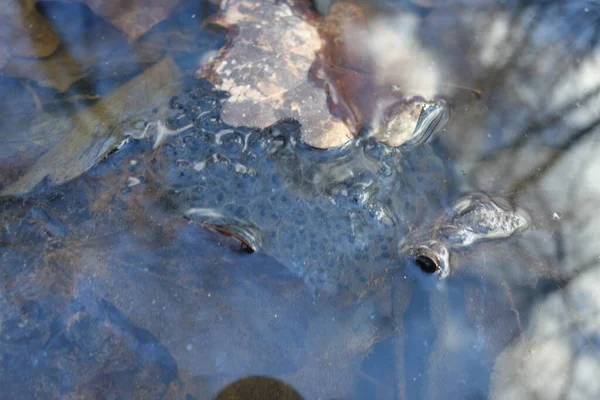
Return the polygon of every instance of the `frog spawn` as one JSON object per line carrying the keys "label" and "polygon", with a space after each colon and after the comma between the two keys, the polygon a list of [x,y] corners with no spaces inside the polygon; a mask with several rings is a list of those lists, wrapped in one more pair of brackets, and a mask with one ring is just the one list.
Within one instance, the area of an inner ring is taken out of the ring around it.
{"label": "frog spawn", "polygon": [[[389,226],[393,223],[384,207],[376,201],[378,171],[368,157],[359,157],[363,165],[348,171],[347,163],[362,151],[363,146],[354,145],[334,151],[336,154],[313,153],[294,137],[297,124],[281,124],[269,132],[220,126],[212,132],[208,130],[192,130],[172,139],[156,152],[152,176],[161,177],[160,185],[188,218],[221,233],[228,233],[239,240],[245,247],[266,252],[283,263],[294,273],[304,277],[312,288],[333,292],[356,279],[363,282],[371,277],[360,266],[368,252],[366,248],[378,236],[387,244],[385,257],[366,257],[392,260],[393,239],[391,232],[377,232],[376,225]],[[353,265],[352,273],[346,272],[341,271],[341,265]],[[356,185],[346,186],[352,180]]]}
{"label": "frog spawn", "polygon": [[[232,236],[240,242],[244,251],[262,251],[272,256],[306,281],[315,292],[333,294],[345,289],[358,297],[366,283],[401,267],[404,253],[424,272],[445,279],[450,273],[450,251],[482,240],[509,236],[528,226],[528,218],[520,211],[481,195],[463,198],[453,205],[444,203],[448,197],[443,164],[428,145],[407,148],[391,148],[369,139],[357,138],[339,148],[326,151],[311,150],[299,140],[299,125],[292,122],[284,122],[265,130],[228,126],[220,121],[218,103],[206,111],[204,95],[195,96],[193,91],[185,99],[172,101],[175,114],[170,120],[173,128],[184,132],[167,138],[150,164],[158,184],[169,196],[171,201],[187,218],[215,231]],[[439,110],[426,117],[425,131],[447,116]]]}

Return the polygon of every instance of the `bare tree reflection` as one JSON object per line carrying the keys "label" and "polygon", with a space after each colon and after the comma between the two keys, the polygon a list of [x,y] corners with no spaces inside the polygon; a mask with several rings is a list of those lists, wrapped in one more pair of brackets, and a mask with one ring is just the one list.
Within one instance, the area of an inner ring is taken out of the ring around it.
{"label": "bare tree reflection", "polygon": [[[458,65],[469,64],[473,84],[483,91],[482,101],[468,103],[454,114],[452,124],[441,139],[452,151],[460,169],[465,172],[470,186],[504,193],[533,213],[536,229],[528,239],[517,245],[546,265],[546,278],[540,279],[534,292],[511,281],[511,290],[523,320],[523,331],[501,355],[496,365],[490,393],[497,398],[594,398],[600,396],[600,386],[593,377],[600,372],[599,315],[600,303],[594,293],[600,282],[600,255],[595,244],[599,237],[597,214],[599,189],[596,177],[600,166],[596,158],[600,126],[597,110],[600,104],[600,93],[598,49],[600,8],[593,2],[545,2],[520,2],[512,11],[497,7],[492,10],[463,9],[452,28],[462,31],[460,44],[471,57],[467,61],[457,60]],[[494,33],[477,30],[477,24],[492,26],[491,31],[501,32],[495,42],[472,39],[476,35],[493,39]],[[433,14],[429,27],[451,17]],[[472,24],[459,24],[468,19]]]}

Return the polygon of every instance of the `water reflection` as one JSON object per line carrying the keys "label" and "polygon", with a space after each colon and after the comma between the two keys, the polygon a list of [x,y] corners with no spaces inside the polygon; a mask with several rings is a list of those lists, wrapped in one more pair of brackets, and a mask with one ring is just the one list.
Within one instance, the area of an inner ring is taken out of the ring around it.
{"label": "water reflection", "polygon": [[[216,8],[189,0],[140,38],[131,39],[117,24],[83,5],[44,2],[35,9],[36,18],[55,21],[52,30],[62,44],[49,59],[32,57],[13,46],[10,52],[0,45],[0,103],[0,184],[4,189],[26,177],[32,166],[64,178],[46,180],[35,195],[2,200],[0,243],[0,384],[9,398],[66,397],[211,398],[237,379],[258,375],[280,378],[305,398],[555,398],[598,398],[600,307],[596,293],[599,280],[596,222],[598,103],[597,3],[579,2],[536,5],[529,2],[456,1],[433,7],[427,2],[378,2],[369,18],[387,32],[409,18],[411,26],[400,31],[412,39],[410,50],[427,49],[428,76],[436,76],[435,88],[453,107],[448,127],[434,143],[445,164],[458,172],[447,177],[454,191],[480,190],[504,195],[531,214],[534,229],[521,236],[452,254],[452,263],[459,266],[446,281],[429,280],[410,268],[394,271],[358,302],[318,303],[303,282],[275,260],[260,253],[242,254],[236,241],[174,216],[171,200],[149,177],[132,175],[136,163],[150,162],[155,140],[133,140],[78,179],[71,180],[106,155],[109,149],[98,140],[103,135],[121,143],[123,125],[140,137],[163,134],[157,121],[168,119],[169,91],[157,96],[147,85],[119,86],[140,70],[148,71],[166,53],[175,60],[177,71],[162,77],[180,91],[180,75],[190,75],[198,68],[197,60],[220,47],[223,36],[197,23]],[[73,176],[55,173],[81,156],[76,146],[55,147],[92,129],[91,144],[98,147]],[[88,24],[66,24],[69,13],[84,16]],[[82,112],[92,118],[72,128]],[[418,74],[419,65],[404,70]],[[55,188],[48,183],[69,181]],[[134,176],[137,186],[123,178]],[[37,48],[37,57],[49,56]],[[4,13],[0,22],[8,26]]]}

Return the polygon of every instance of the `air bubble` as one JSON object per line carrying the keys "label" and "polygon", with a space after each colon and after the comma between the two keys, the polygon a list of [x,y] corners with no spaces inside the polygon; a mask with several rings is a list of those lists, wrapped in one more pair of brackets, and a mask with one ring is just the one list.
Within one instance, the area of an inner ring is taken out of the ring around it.
{"label": "air bubble", "polygon": [[371,140],[366,142],[363,148],[366,155],[370,158],[376,161],[381,161],[389,157],[393,152],[391,148],[381,143]]}

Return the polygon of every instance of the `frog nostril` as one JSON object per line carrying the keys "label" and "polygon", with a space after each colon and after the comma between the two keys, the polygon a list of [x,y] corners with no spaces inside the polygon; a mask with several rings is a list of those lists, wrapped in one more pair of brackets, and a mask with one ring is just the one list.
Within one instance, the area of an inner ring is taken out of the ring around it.
{"label": "frog nostril", "polygon": [[435,273],[439,268],[439,264],[435,260],[428,256],[424,255],[419,255],[415,258],[415,262],[417,265],[424,273],[431,274]]}

